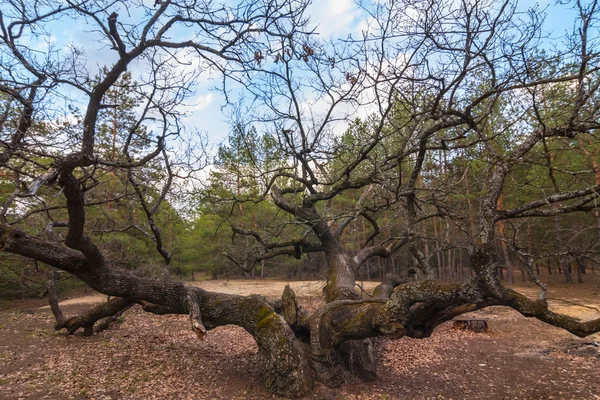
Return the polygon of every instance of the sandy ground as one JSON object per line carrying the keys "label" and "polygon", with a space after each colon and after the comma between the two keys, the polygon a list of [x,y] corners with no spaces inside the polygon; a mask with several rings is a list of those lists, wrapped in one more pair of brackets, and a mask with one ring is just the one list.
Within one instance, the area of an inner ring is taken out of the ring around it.
{"label": "sandy ground", "polygon": [[[286,285],[289,284],[298,297],[315,297],[320,295],[325,284],[323,281],[295,281],[265,280],[206,280],[208,281],[187,282],[209,291],[232,294],[247,295],[258,293],[268,297],[280,297]],[[106,296],[98,293],[76,297],[58,302],[62,306],[81,304],[87,304],[100,303],[106,300]],[[366,290],[371,292],[378,282],[365,282],[360,285]],[[49,309],[49,304],[41,307]]]}
{"label": "sandy ground", "polygon": [[[71,336],[52,330],[53,319],[50,311],[39,301],[16,302],[0,312],[0,399],[90,399],[103,400],[130,399],[259,399],[272,398],[260,384],[257,348],[251,336],[238,327],[226,326],[210,331],[205,341],[198,341],[190,329],[186,315],[156,316],[145,313],[138,307],[131,310],[111,329],[93,337]],[[317,383],[314,393],[306,398],[327,400],[356,399],[382,400],[399,399],[571,399],[600,400],[600,351],[593,342],[600,342],[599,334],[582,339],[533,319],[527,319],[505,307],[492,307],[470,315],[488,320],[490,331],[485,334],[456,331],[446,322],[429,338],[420,340],[405,338],[396,341],[378,340],[379,378],[375,383],[351,382],[339,389],[331,389]],[[600,292],[598,284],[552,287],[549,293],[552,307],[583,319],[600,317]],[[207,281],[196,283],[208,290],[245,294],[258,292],[270,296],[279,296],[287,281]],[[74,315],[90,307],[90,303],[105,301],[105,296],[89,295],[62,302],[64,314]],[[322,282],[291,282],[302,301],[309,301],[309,296],[320,293]],[[530,297],[537,297],[537,289],[533,287],[516,288]],[[365,288],[373,288],[377,283],[366,283]]]}
{"label": "sandy ground", "polygon": [[[258,293],[268,297],[275,298],[280,297],[286,285],[290,285],[298,297],[319,297],[326,282],[322,281],[293,281],[271,280],[208,280],[190,283],[207,290],[231,294],[248,295]],[[600,317],[600,295],[597,300],[593,295],[594,289],[584,287],[564,297],[565,293],[564,289],[550,289],[548,296],[549,307],[554,311],[567,314],[583,320],[587,320]],[[90,294],[69,299],[60,302],[60,306],[91,304],[105,302],[107,296],[99,294]],[[537,297],[539,290],[535,287],[522,287],[516,286],[515,290],[533,299]],[[370,294],[379,282],[359,282],[362,288]],[[49,309],[50,305],[44,305],[41,309]]]}

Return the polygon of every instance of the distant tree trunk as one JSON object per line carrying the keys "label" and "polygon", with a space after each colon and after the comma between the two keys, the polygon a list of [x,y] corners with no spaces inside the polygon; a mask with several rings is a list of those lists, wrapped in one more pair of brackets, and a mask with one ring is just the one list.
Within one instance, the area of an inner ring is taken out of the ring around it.
{"label": "distant tree trunk", "polygon": [[441,241],[441,237],[438,233],[437,222],[437,217],[434,217],[433,221],[434,227],[434,236],[436,239],[436,255],[438,267],[438,277],[441,281],[443,278],[443,264],[441,254],[440,255],[441,251],[440,245]]}
{"label": "distant tree trunk", "polygon": [[598,235],[598,242],[600,245],[600,212],[597,211],[596,214],[597,229]]}
{"label": "distant tree trunk", "polygon": [[464,249],[461,249],[460,252],[461,257],[460,258],[460,267],[461,281],[464,281],[467,276],[467,272],[466,272],[464,267],[465,265],[465,253]]}
{"label": "distant tree trunk", "polygon": [[[598,155],[598,153],[593,153],[587,150],[583,141],[583,137],[580,137],[580,142],[582,145],[581,147],[583,151],[590,159],[594,173],[595,179],[595,184],[600,186],[600,165]],[[598,243],[600,247],[600,213],[597,209],[595,212],[597,228]],[[588,138],[588,144],[593,145],[592,140]]]}
{"label": "distant tree trunk", "polygon": [[391,270],[393,275],[398,275],[396,263],[396,258],[395,256],[391,256],[390,258],[391,266]]}
{"label": "distant tree trunk", "polygon": [[[514,281],[513,273],[510,260],[510,257],[505,239],[505,231],[504,222],[500,221],[498,224],[498,228],[500,236],[500,244],[502,249],[507,275],[509,285],[513,285]],[[503,198],[501,194],[497,203],[498,210],[503,210]]]}
{"label": "distant tree trunk", "polygon": [[473,211],[470,191],[469,176],[468,172],[465,175],[466,194],[469,216],[469,222],[472,239],[474,241],[477,233],[475,221],[475,214]]}
{"label": "distant tree trunk", "polygon": [[449,249],[447,252],[447,261],[448,273],[451,280],[455,280],[456,278],[456,274],[455,269],[453,264],[454,254],[454,249]]}
{"label": "distant tree trunk", "polygon": [[[529,221],[527,222],[528,252],[530,254],[532,254],[533,249],[532,242],[531,229],[531,225]],[[534,261],[534,265],[536,270],[536,275],[540,276],[540,270],[539,263]],[[522,274],[525,275],[525,269],[523,266],[522,270]],[[532,281],[532,277],[528,280]]]}
{"label": "distant tree trunk", "polygon": [[498,246],[494,246],[494,251],[490,253],[489,257],[491,261],[495,266],[496,264],[496,272],[500,281],[502,281],[505,279],[504,274],[504,267],[499,263],[498,258]]}
{"label": "distant tree trunk", "polygon": [[[565,256],[560,256],[560,268],[565,277],[567,283],[573,283],[571,272],[569,265]],[[563,251],[563,242],[561,232],[562,230],[559,218],[557,215],[554,219],[554,223],[555,231],[557,235],[557,241],[559,252]]]}
{"label": "distant tree trunk", "polygon": [[452,266],[452,253],[453,249],[451,249],[450,244],[451,243],[450,236],[450,227],[448,222],[446,220],[446,244],[449,250],[447,251],[445,255],[446,261],[445,261],[447,269],[447,275],[450,280],[454,280],[454,274]]}
{"label": "distant tree trunk", "polygon": [[507,278],[509,285],[513,285],[514,283],[514,278],[512,268],[510,261],[510,256],[505,242],[503,240],[502,245],[502,247],[505,264],[506,269],[507,273]]}
{"label": "distant tree trunk", "polygon": [[582,276],[583,272],[584,272],[580,263],[578,260],[575,260],[575,267],[577,274],[578,283],[583,283],[583,278]]}
{"label": "distant tree trunk", "polygon": [[571,283],[573,282],[572,275],[569,263],[568,262],[565,257],[561,257],[560,262],[560,266],[562,271],[565,275],[565,278],[567,283]]}

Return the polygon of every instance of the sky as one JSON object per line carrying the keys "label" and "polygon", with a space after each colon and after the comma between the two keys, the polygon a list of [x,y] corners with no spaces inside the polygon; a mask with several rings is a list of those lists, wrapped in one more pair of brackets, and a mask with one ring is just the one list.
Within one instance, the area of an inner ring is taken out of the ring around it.
{"label": "sky", "polygon": [[[231,128],[228,117],[223,111],[224,97],[214,88],[219,81],[211,80],[207,73],[196,85],[194,94],[187,102],[187,106],[180,108],[186,111],[185,124],[207,135],[209,146],[214,147],[226,140]],[[308,10],[313,24],[318,26],[317,30],[320,36],[325,38],[334,37],[345,37],[349,35],[359,36],[367,17],[366,13],[357,4],[354,0],[315,0]],[[74,42],[84,49],[89,69],[93,70],[103,65],[110,65],[114,58],[114,52],[94,41],[93,36],[89,34],[89,27],[80,23],[76,24],[72,21],[59,21],[49,26],[52,34],[50,41],[60,41],[64,44]],[[562,8],[558,10],[550,6],[547,10],[546,28],[554,37],[559,37],[572,27],[574,14]],[[519,8],[524,11],[529,7],[537,5],[543,10],[553,2],[547,0],[541,1],[525,0],[519,2]],[[128,69],[135,75],[135,71],[144,66],[134,63]],[[191,60],[191,66],[182,66],[182,71],[186,68],[196,68],[195,60]],[[43,52],[45,43],[37,43],[38,49]]]}
{"label": "sky", "polygon": [[[320,36],[325,38],[345,37],[350,34],[359,37],[368,15],[357,4],[356,0],[315,0],[308,10],[313,24],[318,26],[317,30]],[[222,97],[219,93],[206,91],[211,84],[201,87],[195,99],[196,103],[188,119],[189,123],[199,126],[203,126],[208,136],[209,142],[214,145],[226,140],[230,130],[230,126],[225,115],[221,113]],[[524,11],[531,7],[537,6],[541,9],[547,9],[546,25],[547,31],[556,37],[562,36],[566,31],[571,29],[575,14],[563,8],[559,10],[550,6],[555,2],[551,0],[537,1],[531,0],[519,1],[519,8]]]}
{"label": "sky", "polygon": [[[360,27],[367,16],[353,0],[314,0],[309,9],[310,20],[317,28],[318,34],[323,38],[338,37],[345,37],[349,34],[355,35],[360,34]],[[227,140],[231,127],[226,115],[222,113],[223,98],[221,94],[215,91],[210,91],[213,82],[205,82],[196,95],[193,111],[187,119],[190,124],[196,126],[202,126],[208,137],[209,145],[215,146]]]}
{"label": "sky", "polygon": [[[350,34],[358,37],[368,15],[357,4],[356,0],[315,0],[309,9],[311,21],[318,26],[317,30],[320,36],[326,38],[345,37]],[[195,104],[192,108],[194,112],[189,115],[188,121],[197,126],[203,126],[208,136],[209,142],[214,145],[226,140],[230,130],[230,126],[225,115],[221,112],[222,97],[219,93],[207,91],[210,87],[210,82],[202,86],[195,98]],[[531,7],[536,6],[547,10],[546,27],[549,33],[556,37],[562,36],[566,31],[571,29],[575,14],[562,8],[560,12],[556,8],[550,7],[554,2],[550,0],[541,1],[528,0],[519,2],[519,6],[523,11]]]}

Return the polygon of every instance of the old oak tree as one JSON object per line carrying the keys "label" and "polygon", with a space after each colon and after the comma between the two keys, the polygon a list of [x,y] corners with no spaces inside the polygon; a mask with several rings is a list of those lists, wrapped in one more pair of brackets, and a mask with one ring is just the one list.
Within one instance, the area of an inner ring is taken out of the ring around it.
{"label": "old oak tree", "polygon": [[[372,338],[428,337],[438,325],[464,313],[499,304],[582,337],[600,331],[600,319],[584,322],[548,310],[545,286],[531,270],[536,256],[519,245],[518,225],[507,240],[541,290],[534,301],[504,286],[499,277],[495,254],[498,225],[578,212],[589,217],[597,210],[600,185],[588,167],[566,171],[556,164],[557,154],[571,151],[579,143],[598,145],[600,66],[597,2],[561,4],[574,15],[573,31],[558,41],[544,35],[543,15],[538,10],[522,10],[512,1],[387,1],[364,5],[365,22],[358,33],[338,41],[321,39],[306,17],[309,4],[301,0],[261,0],[225,5],[204,1],[8,1],[0,7],[0,88],[1,176],[5,195],[0,212],[0,236],[2,251],[30,258],[75,276],[111,299],[79,316],[64,319],[50,287],[57,328],[89,333],[136,303],[152,314],[187,314],[199,338],[218,325],[235,324],[245,329],[258,344],[264,386],[274,394],[298,398],[310,392],[315,379],[336,387],[351,378],[374,379],[376,371]],[[265,132],[277,154],[277,162],[256,156],[245,134],[240,135],[248,166],[231,179],[252,183],[253,190],[230,190],[229,204],[271,202],[280,212],[270,230],[232,224],[233,236],[247,238],[245,254],[225,254],[221,261],[246,269],[274,257],[324,253],[327,271],[323,305],[308,313],[288,286],[277,302],[258,295],[242,296],[210,292],[169,278],[170,254],[161,235],[155,214],[175,184],[189,189],[201,165],[197,139],[186,136],[190,131],[180,107],[190,100],[199,78],[216,78],[238,126],[253,126]],[[163,277],[147,276],[113,262],[92,239],[85,218],[100,205],[128,202],[143,212],[148,230],[135,219],[105,229],[137,229],[153,240],[164,261]],[[456,225],[464,234],[471,275],[464,282],[442,282],[422,226],[434,219]],[[362,298],[356,288],[357,274],[370,259],[390,257],[400,249],[408,250],[413,259],[411,281],[388,274],[370,297]],[[500,207],[508,185],[527,178],[518,173],[527,163],[541,167],[552,184],[552,191],[540,190],[518,204]],[[52,36],[66,21],[78,24],[103,52],[105,67],[95,73],[83,46]],[[480,198],[476,206],[456,207],[457,199],[476,185]],[[348,239],[358,220],[370,229],[359,247]],[[433,173],[432,162],[442,153],[450,167],[442,173]],[[382,228],[382,215],[395,223]]]}

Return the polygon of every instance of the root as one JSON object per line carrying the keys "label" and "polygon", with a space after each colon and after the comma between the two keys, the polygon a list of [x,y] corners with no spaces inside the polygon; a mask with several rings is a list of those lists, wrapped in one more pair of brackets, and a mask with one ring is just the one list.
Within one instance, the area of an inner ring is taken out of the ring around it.
{"label": "root", "polygon": [[[84,335],[88,336],[102,331],[106,329],[114,322],[127,310],[135,304],[132,300],[116,297],[104,303],[94,307],[82,314],[78,316],[67,319],[63,318],[57,320],[55,327],[56,330],[66,329],[69,334],[73,334],[80,328],[84,328]],[[100,324],[94,327],[95,323],[101,320]],[[62,316],[62,312],[59,314]]]}

